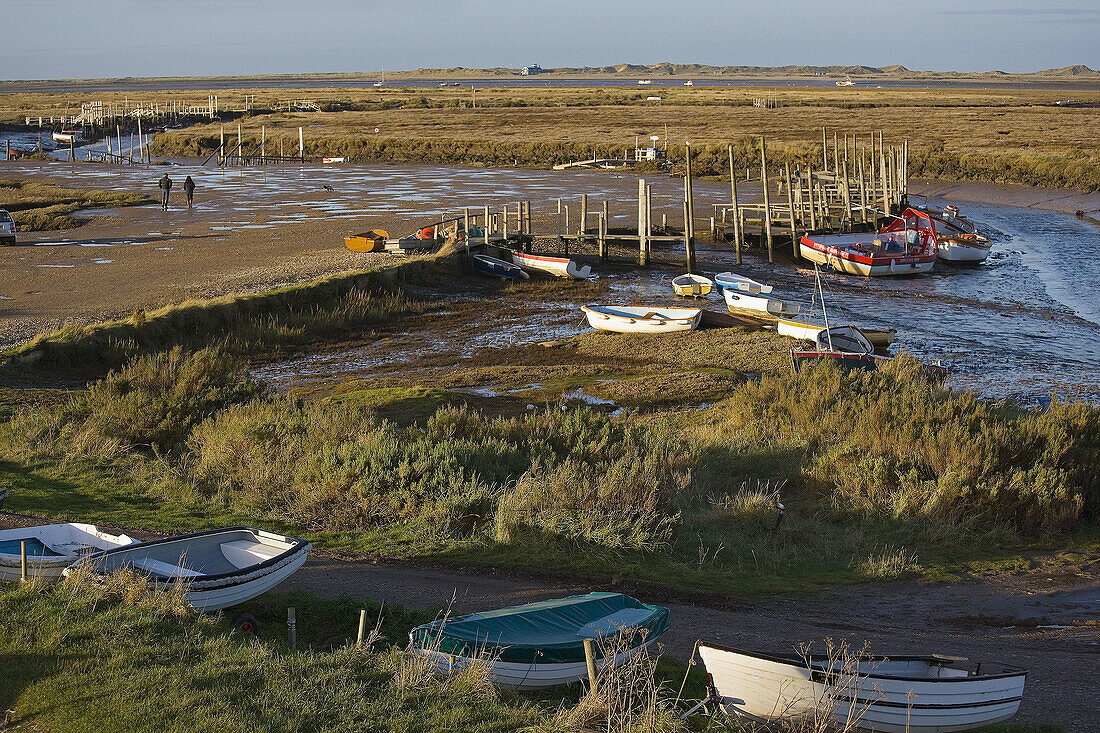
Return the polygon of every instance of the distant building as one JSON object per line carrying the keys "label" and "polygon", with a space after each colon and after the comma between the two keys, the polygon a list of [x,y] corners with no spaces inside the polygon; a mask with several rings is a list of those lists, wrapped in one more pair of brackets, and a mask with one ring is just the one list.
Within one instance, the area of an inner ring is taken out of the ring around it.
{"label": "distant building", "polygon": [[537,64],[534,64],[523,67],[521,71],[521,75],[535,75],[543,72],[542,67]]}

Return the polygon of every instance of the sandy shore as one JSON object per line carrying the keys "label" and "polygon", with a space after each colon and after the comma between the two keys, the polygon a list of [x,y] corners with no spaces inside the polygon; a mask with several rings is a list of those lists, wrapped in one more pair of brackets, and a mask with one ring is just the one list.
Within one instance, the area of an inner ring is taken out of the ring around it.
{"label": "sandy shore", "polygon": [[[18,246],[0,248],[0,346],[10,346],[71,321],[81,323],[128,315],[136,309],[150,309],[194,298],[204,298],[237,292],[255,292],[337,272],[399,261],[396,256],[355,254],[342,247],[343,235],[379,226],[397,234],[411,232],[418,222],[440,208],[454,210],[470,203],[456,190],[448,200],[420,200],[412,193],[403,214],[381,212],[359,220],[329,217],[323,213],[328,191],[321,187],[278,193],[279,215],[261,205],[243,206],[238,192],[203,185],[201,179],[194,210],[184,208],[182,193],[175,191],[169,212],[154,205],[88,213],[94,217],[88,225],[68,231],[20,233]],[[1092,213],[1100,211],[1100,194],[985,184],[918,181],[911,186],[915,194],[953,200],[1041,208],[1071,213],[1079,209]],[[22,162],[5,168],[3,176],[18,178],[29,168],[36,180],[89,187],[134,187],[134,178],[113,180],[99,167],[79,168],[74,176],[66,164]],[[145,170],[139,189],[155,197],[155,180],[165,169]],[[577,180],[597,187],[610,179],[592,174],[577,174]],[[553,231],[554,223],[543,221],[541,231]],[[183,175],[173,168],[167,169],[179,179]],[[672,188],[668,180],[655,182]],[[706,191],[706,181],[697,190]]]}

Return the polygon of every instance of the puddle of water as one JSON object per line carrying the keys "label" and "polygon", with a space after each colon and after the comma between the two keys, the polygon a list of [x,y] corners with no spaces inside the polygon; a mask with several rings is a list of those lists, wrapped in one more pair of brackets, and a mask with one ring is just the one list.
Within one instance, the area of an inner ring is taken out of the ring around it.
{"label": "puddle of water", "polygon": [[47,268],[74,268],[78,265],[72,264],[38,264],[34,267]]}
{"label": "puddle of water", "polygon": [[92,261],[96,264],[109,264],[113,262],[113,260],[107,259],[96,259]]}
{"label": "puddle of water", "polygon": [[594,405],[617,406],[616,402],[612,400],[608,400],[584,393],[583,388],[578,388],[570,392],[563,393],[561,398],[569,400],[578,400],[590,405]]}

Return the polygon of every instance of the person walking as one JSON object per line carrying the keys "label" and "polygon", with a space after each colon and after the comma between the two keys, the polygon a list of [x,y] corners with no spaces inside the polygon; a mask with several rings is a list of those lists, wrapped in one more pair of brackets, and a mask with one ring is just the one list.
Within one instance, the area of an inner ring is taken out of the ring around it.
{"label": "person walking", "polygon": [[166,172],[159,181],[159,186],[162,191],[162,207],[166,212],[168,209],[169,194],[173,184],[173,183]]}
{"label": "person walking", "polygon": [[183,186],[186,197],[188,209],[192,208],[194,191],[195,189],[195,183],[190,175],[188,175],[185,180]]}

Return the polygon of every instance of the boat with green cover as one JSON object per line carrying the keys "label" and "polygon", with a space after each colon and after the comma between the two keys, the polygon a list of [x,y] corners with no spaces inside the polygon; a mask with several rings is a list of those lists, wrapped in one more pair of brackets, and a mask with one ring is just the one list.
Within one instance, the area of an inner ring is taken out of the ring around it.
{"label": "boat with green cover", "polygon": [[[621,637],[628,641],[624,644],[596,644],[597,667],[616,666],[651,643],[669,628],[668,608],[646,604],[624,594],[595,591],[589,594],[545,601],[439,620],[417,627],[410,632],[411,646],[415,653],[433,658],[441,672],[447,673],[459,670],[480,659],[490,666],[490,677],[500,685],[521,688],[541,688],[574,682],[586,677],[587,667],[584,646],[585,638],[605,642]],[[604,656],[601,647],[616,650],[613,657]]]}

